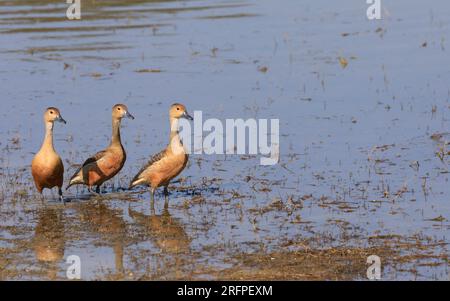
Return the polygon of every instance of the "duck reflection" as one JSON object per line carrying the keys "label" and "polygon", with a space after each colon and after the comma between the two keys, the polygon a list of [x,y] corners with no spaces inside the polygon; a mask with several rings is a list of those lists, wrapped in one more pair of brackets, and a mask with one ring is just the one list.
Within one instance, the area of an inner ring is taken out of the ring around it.
{"label": "duck reflection", "polygon": [[176,254],[185,253],[190,250],[190,240],[182,224],[177,219],[172,217],[168,209],[164,209],[161,215],[156,215],[155,210],[151,210],[151,215],[146,215],[140,212],[132,210],[129,206],[129,215],[138,225],[142,226],[149,237],[162,252],[170,254]]}
{"label": "duck reflection", "polygon": [[36,226],[33,242],[34,251],[36,258],[39,262],[48,263],[48,278],[53,280],[57,278],[58,269],[58,263],[63,260],[65,247],[65,232],[62,208],[55,208],[47,207],[42,209],[38,213],[38,222]]}
{"label": "duck reflection", "polygon": [[90,203],[85,203],[80,206],[80,217],[82,221],[87,223],[88,227],[88,231],[100,235],[103,241],[112,246],[115,257],[115,261],[116,277],[122,277],[124,272],[123,258],[124,254],[124,249],[126,241],[126,224],[121,215],[121,211],[108,208],[104,203],[96,203],[88,202]]}

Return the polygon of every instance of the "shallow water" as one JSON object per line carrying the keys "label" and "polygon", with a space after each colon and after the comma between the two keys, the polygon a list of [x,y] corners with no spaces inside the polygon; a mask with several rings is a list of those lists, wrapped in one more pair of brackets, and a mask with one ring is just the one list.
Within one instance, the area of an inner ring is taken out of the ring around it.
{"label": "shallow water", "polygon": [[[64,1],[0,1],[0,83],[3,105],[0,114],[0,200],[0,279],[65,279],[67,255],[79,255],[82,261],[82,279],[218,279],[230,268],[241,266],[236,254],[264,254],[295,249],[299,240],[310,239],[311,249],[368,247],[375,237],[396,237],[419,242],[421,246],[403,253],[396,259],[383,258],[383,279],[448,279],[448,239],[450,220],[448,155],[450,94],[449,81],[449,3],[441,0],[426,5],[417,0],[384,3],[383,21],[367,21],[365,1],[282,1],[209,1],[125,1],[83,1],[82,21],[67,21]],[[167,108],[176,100],[185,103],[189,111],[202,110],[204,118],[278,118],[280,122],[280,164],[260,167],[258,156],[192,155],[187,169],[171,187],[169,212],[163,212],[163,195],[159,191],[155,216],[149,210],[149,194],[142,188],[129,193],[121,191],[150,155],[160,150],[168,140]],[[42,110],[50,105],[59,107],[68,124],[56,126],[56,147],[66,164],[66,180],[84,159],[107,145],[110,134],[110,107],[117,102],[125,102],[136,119],[123,121],[122,138],[129,157],[123,171],[106,185],[103,197],[91,197],[81,186],[66,193],[71,202],[64,206],[58,203],[55,195],[47,193],[48,199],[43,206],[33,187],[29,165],[43,138]],[[364,279],[365,269],[347,278]],[[345,58],[349,64],[343,69],[338,58]]]}

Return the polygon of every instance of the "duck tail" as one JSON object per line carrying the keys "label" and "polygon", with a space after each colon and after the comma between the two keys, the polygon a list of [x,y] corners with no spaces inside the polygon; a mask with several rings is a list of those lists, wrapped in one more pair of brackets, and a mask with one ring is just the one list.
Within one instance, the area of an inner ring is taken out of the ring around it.
{"label": "duck tail", "polygon": [[72,183],[68,183],[70,184],[66,186],[65,190],[68,190],[71,186],[75,185]]}
{"label": "duck tail", "polygon": [[82,184],[75,181],[71,180],[70,182],[65,189],[66,190],[67,190],[71,187],[78,184]]}
{"label": "duck tail", "polygon": [[78,173],[77,173],[73,175],[69,182],[69,185],[64,189],[67,190],[74,185],[81,184],[83,184],[83,182],[81,178],[79,177]]}
{"label": "duck tail", "polygon": [[131,182],[129,186],[128,190],[132,190],[131,189],[137,186],[145,183],[145,180],[141,178],[137,178],[132,181]]}

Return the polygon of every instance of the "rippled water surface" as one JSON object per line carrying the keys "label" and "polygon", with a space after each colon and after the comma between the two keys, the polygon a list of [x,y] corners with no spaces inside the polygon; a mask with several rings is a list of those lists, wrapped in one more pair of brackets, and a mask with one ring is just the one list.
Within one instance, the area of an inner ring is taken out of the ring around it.
{"label": "rippled water surface", "polygon": [[[366,279],[366,257],[374,253],[382,258],[384,279],[448,279],[448,236],[450,227],[449,142],[450,80],[450,4],[443,0],[426,3],[416,0],[404,0],[383,4],[383,20],[367,21],[365,1],[240,0],[236,1],[102,1],[82,0],[82,20],[67,21],[65,1],[0,1],[0,150],[0,279],[65,279],[68,255],[79,255],[84,279]],[[280,120],[280,163],[273,166],[260,166],[259,156],[223,155],[191,155],[188,167],[171,186],[170,207],[164,211],[162,190],[157,193],[156,211],[151,213],[148,193],[142,188],[127,192],[123,190],[151,153],[161,150],[168,141],[168,107],[176,101],[185,103],[189,111],[203,111],[203,118],[276,118]],[[55,145],[66,165],[66,181],[83,159],[108,145],[110,134],[110,109],[116,103],[125,102],[136,119],[123,121],[122,139],[129,158],[119,176],[106,183],[103,196],[92,196],[82,187],[72,189],[65,194],[71,203],[60,204],[55,193],[46,192],[47,201],[43,204],[33,186],[30,170],[31,160],[43,138],[42,112],[47,106],[57,106],[69,124],[55,126]],[[288,264],[282,272],[283,257],[301,262],[294,268]]]}

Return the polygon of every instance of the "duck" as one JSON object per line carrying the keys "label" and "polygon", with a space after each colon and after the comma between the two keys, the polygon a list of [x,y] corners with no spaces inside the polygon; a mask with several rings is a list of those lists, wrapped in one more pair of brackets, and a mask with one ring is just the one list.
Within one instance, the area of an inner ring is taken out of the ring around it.
{"label": "duck", "polygon": [[36,188],[42,197],[44,188],[53,189],[54,187],[58,187],[58,192],[60,200],[64,203],[64,196],[63,198],[62,188],[64,180],[64,166],[60,156],[55,150],[53,142],[53,135],[54,123],[58,122],[66,124],[66,122],[62,117],[58,108],[52,107],[48,107],[44,113],[45,133],[45,137],[40,150],[34,157],[32,161],[31,168],[32,174]]}
{"label": "duck", "polygon": [[112,136],[110,144],[106,149],[101,151],[90,157],[81,165],[71,178],[66,190],[75,185],[87,185],[89,192],[93,193],[93,187],[96,186],[95,194],[100,194],[100,188],[102,184],[117,175],[124,166],[126,159],[126,153],[121,141],[120,128],[122,119],[126,118],[134,120],[134,116],[130,114],[126,105],[122,104],[115,104],[112,109]]}
{"label": "duck", "polygon": [[190,120],[194,120],[188,113],[185,106],[179,103],[176,103],[171,106],[169,111],[170,127],[170,141],[168,145],[165,149],[154,155],[148,161],[133,179],[130,184],[129,189],[131,189],[139,185],[146,185],[150,187],[151,203],[151,208],[154,208],[154,194],[157,188],[162,186],[164,187],[165,203],[164,208],[168,208],[168,186],[172,179],[178,176],[185,168],[188,162],[189,157],[180,139],[178,126],[180,117]]}

